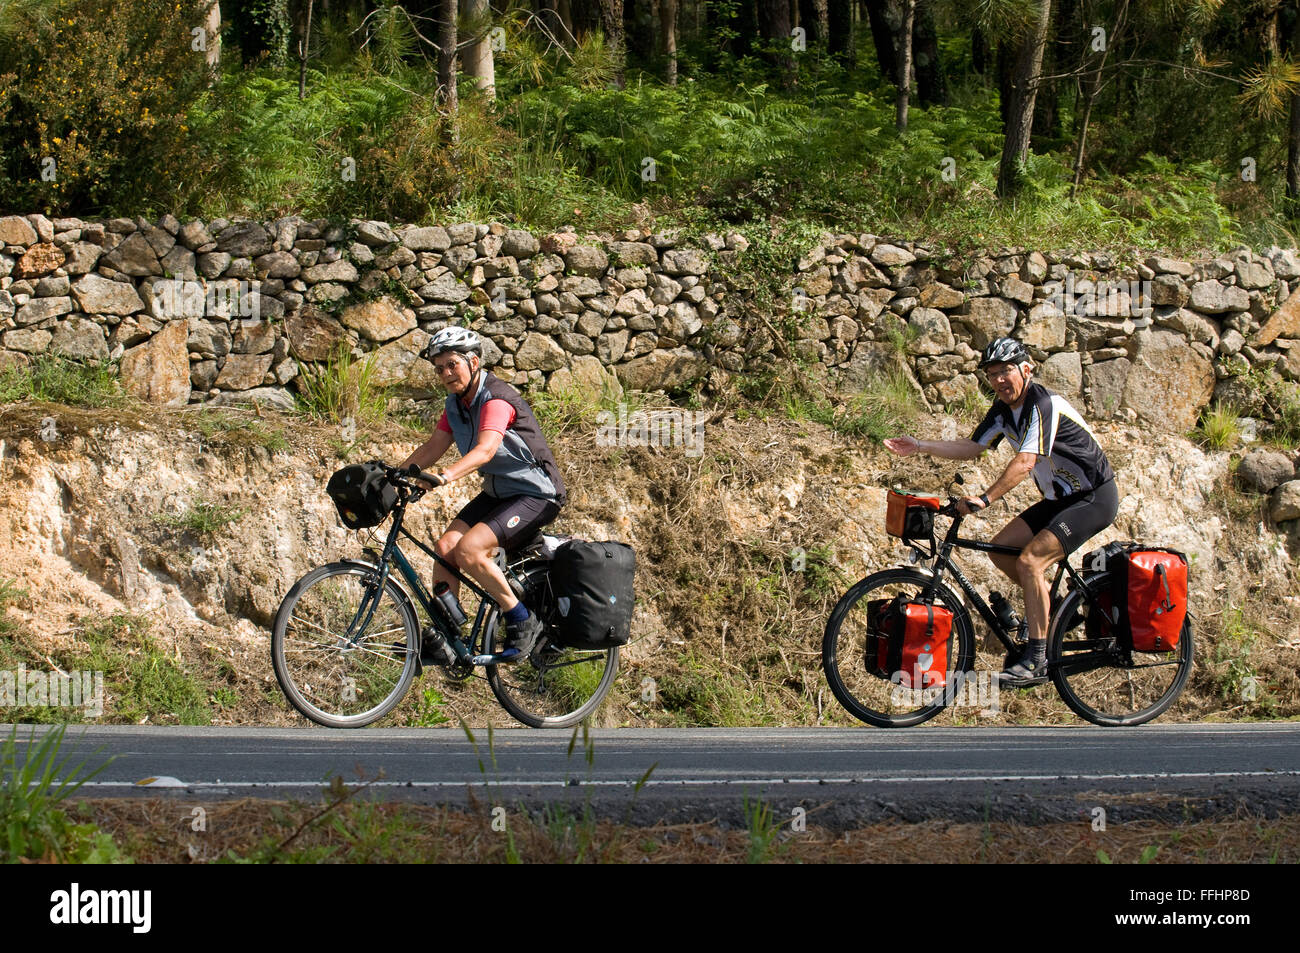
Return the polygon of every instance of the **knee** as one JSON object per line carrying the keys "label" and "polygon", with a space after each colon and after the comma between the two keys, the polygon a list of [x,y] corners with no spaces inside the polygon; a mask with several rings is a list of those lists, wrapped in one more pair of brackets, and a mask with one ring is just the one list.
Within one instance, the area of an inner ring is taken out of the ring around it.
{"label": "knee", "polygon": [[457,544],[453,552],[453,560],[461,569],[480,568],[489,562],[486,551],[469,543],[462,538]]}
{"label": "knee", "polygon": [[1016,559],[1014,568],[1016,577],[1020,580],[1023,586],[1027,586],[1032,582],[1042,578],[1044,566],[1039,560],[1027,554],[1023,554]]}
{"label": "knee", "polygon": [[460,534],[450,533],[445,534],[436,541],[434,548],[436,553],[440,556],[455,564],[459,565],[456,556],[458,546],[462,538]]}

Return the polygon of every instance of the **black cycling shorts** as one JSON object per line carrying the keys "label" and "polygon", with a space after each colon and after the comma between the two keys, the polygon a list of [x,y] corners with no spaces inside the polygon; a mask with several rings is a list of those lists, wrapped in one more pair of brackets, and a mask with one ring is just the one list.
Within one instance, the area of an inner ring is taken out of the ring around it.
{"label": "black cycling shorts", "polygon": [[1090,492],[1077,494],[1058,500],[1043,500],[1029,507],[1020,516],[1035,536],[1047,528],[1058,538],[1066,556],[1074,552],[1086,541],[1112,524],[1117,516],[1119,498],[1115,480],[1110,480]]}
{"label": "black cycling shorts", "polygon": [[497,542],[509,552],[514,549],[517,543],[528,540],[536,532],[553,521],[559,513],[560,507],[555,501],[528,496],[517,496],[506,498],[497,498],[481,492],[459,512],[456,518],[471,527],[484,522],[495,535]]}

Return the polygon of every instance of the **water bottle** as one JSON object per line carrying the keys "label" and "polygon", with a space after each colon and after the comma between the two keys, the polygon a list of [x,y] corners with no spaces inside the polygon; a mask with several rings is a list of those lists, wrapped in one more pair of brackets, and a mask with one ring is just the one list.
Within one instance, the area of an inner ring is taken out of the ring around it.
{"label": "water bottle", "polygon": [[451,591],[448,582],[440,581],[435,587],[434,592],[435,596],[446,611],[447,616],[457,628],[464,626],[467,622],[467,618],[456,597]]}
{"label": "water bottle", "polygon": [[990,593],[990,605],[996,617],[1006,631],[1011,632],[1016,630],[1019,625],[1019,620],[1010,603],[1004,598],[1000,592],[994,591]]}

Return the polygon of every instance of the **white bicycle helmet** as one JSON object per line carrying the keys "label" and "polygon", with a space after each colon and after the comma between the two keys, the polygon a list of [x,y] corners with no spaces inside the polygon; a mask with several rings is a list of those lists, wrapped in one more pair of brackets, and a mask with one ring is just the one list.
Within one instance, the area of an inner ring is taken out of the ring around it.
{"label": "white bicycle helmet", "polygon": [[431,362],[440,354],[450,351],[482,357],[482,347],[480,337],[470,329],[457,326],[448,326],[436,332],[423,350],[421,356]]}

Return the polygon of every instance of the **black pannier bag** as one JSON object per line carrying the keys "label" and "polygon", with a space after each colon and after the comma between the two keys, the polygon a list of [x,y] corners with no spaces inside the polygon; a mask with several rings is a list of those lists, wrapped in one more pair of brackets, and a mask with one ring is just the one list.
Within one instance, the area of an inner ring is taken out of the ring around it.
{"label": "black pannier bag", "polygon": [[553,617],[562,644],[576,649],[603,650],[626,644],[629,640],[634,604],[635,555],[631,546],[616,542],[590,542],[573,540],[561,545],[553,558],[548,572],[552,597]]}
{"label": "black pannier bag", "polygon": [[348,529],[359,529],[375,526],[383,521],[396,504],[398,496],[396,488],[387,482],[383,465],[375,462],[347,466],[332,475],[327,485],[327,492],[335,504],[341,520]]}

